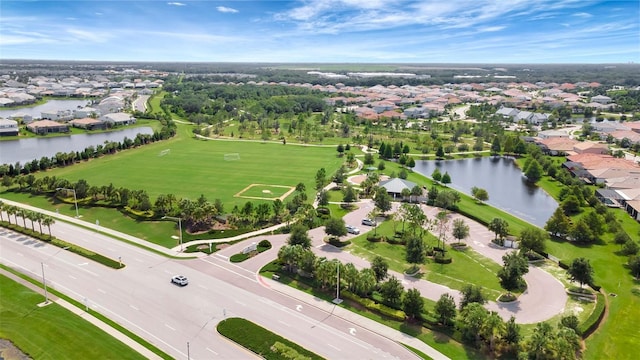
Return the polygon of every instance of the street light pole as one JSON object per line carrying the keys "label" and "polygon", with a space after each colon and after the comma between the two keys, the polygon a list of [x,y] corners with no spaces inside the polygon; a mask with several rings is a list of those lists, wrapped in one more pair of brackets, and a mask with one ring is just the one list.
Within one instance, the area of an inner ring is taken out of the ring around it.
{"label": "street light pole", "polygon": [[342,301],[339,296],[340,280],[339,267],[340,269],[340,264],[338,261],[337,266],[337,276],[336,293],[336,297],[333,301],[333,303],[338,304],[340,304]]}
{"label": "street light pole", "polygon": [[74,201],[76,214],[76,218],[77,218],[81,217],[79,215],[78,208],[76,191],[75,189],[65,188],[56,188],[56,190],[61,190],[72,191],[74,196]]}
{"label": "street light pole", "polygon": [[47,288],[45,277],[44,266],[44,262],[41,262],[42,274],[43,285],[44,289],[45,299],[45,304],[48,304],[49,302]]}
{"label": "street light pole", "polygon": [[168,219],[177,220],[179,224],[179,238],[180,250],[182,253],[183,249],[183,245],[182,228],[181,223],[182,219],[178,217],[167,216],[163,216],[162,219]]}

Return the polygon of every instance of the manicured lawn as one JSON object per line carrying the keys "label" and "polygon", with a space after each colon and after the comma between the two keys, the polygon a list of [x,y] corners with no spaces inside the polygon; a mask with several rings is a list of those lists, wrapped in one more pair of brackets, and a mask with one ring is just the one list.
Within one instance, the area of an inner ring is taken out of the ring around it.
{"label": "manicured lawn", "polygon": [[[501,266],[469,248],[464,250],[454,250],[447,246],[447,253],[453,260],[451,264],[439,264],[428,258],[422,266],[423,271],[420,278],[447,286],[453,289],[460,289],[468,283],[476,284],[484,287],[489,298],[496,298],[502,291],[496,275]],[[385,242],[371,242],[366,239],[367,234],[363,234],[353,239],[349,249],[353,254],[367,258],[371,260],[376,256],[381,256],[388,260],[390,269],[403,273],[410,266],[405,259],[406,253],[404,245],[392,244]],[[387,220],[378,225],[377,234],[383,234],[391,237],[394,232],[392,221]],[[429,233],[426,237],[426,244],[436,246],[437,238]],[[398,222],[397,229],[402,229],[402,224]]]}
{"label": "manicured lawn", "polygon": [[[233,196],[252,184],[295,186],[301,182],[305,184],[310,198],[314,197],[314,180],[317,170],[324,167],[328,174],[333,174],[344,160],[335,156],[335,149],[322,147],[267,144],[256,142],[226,141],[198,141],[187,135],[189,126],[178,124],[178,135],[172,139],[148,145],[64,168],[59,168],[43,173],[35,173],[39,177],[47,175],[61,177],[74,182],[82,178],[91,185],[100,186],[112,183],[117,187],[126,187],[130,189],[146,189],[153,202],[159,194],[170,194],[195,200],[202,194],[210,201],[221,199],[228,212],[235,205],[242,205],[248,200]],[[224,154],[235,153],[240,154],[240,160],[224,161]],[[159,156],[164,149],[171,149],[167,155]]]}
{"label": "manicured lawn", "polygon": [[[282,352],[290,353],[295,352],[299,356],[303,356],[309,359],[323,359],[322,357],[260,326],[245,319],[239,318],[230,318],[222,321],[218,324],[217,329],[220,334],[224,336],[259,355],[263,358],[276,360],[288,358]],[[280,347],[280,353],[273,351],[277,342]]]}
{"label": "manicured lawn", "polygon": [[93,325],[58,305],[54,303],[42,308],[36,305],[44,301],[43,296],[34,292],[4,276],[0,276],[0,337],[10,339],[24,352],[34,359],[107,359],[111,358],[126,359],[144,359],[144,357],[130,348]]}

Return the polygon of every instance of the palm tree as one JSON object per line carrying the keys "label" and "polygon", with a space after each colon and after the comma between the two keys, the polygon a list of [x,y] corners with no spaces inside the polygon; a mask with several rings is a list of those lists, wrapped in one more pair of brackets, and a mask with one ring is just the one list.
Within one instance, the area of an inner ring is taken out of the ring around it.
{"label": "palm tree", "polygon": [[45,216],[45,215],[39,212],[35,212],[35,220],[38,222],[39,226],[40,233],[43,234],[42,227],[42,222]]}
{"label": "palm tree", "polygon": [[341,274],[341,278],[344,279],[347,284],[347,289],[348,287],[349,291],[353,291],[358,275],[358,271],[355,267],[353,263],[348,263],[343,267],[343,271]]}
{"label": "palm tree", "polygon": [[17,207],[12,205],[9,205],[5,207],[6,213],[7,211],[8,221],[10,225],[11,223],[10,215],[14,215],[15,221],[17,226],[17,219],[16,217]]}
{"label": "palm tree", "polygon": [[3,215],[3,210],[4,212],[7,206],[4,202],[0,200],[0,221],[4,222]]}
{"label": "palm tree", "polygon": [[[23,220],[23,227],[26,228],[26,218],[27,210],[26,210],[22,208],[18,208],[17,212],[18,216],[19,214]],[[16,222],[17,224],[17,220],[16,218]]]}
{"label": "palm tree", "polygon": [[24,216],[25,217],[30,220],[32,228],[32,231],[35,232],[35,228],[34,223],[37,215],[36,214],[34,211],[26,210],[25,209]]}
{"label": "palm tree", "polygon": [[54,224],[55,222],[54,218],[53,218],[49,216],[44,216],[44,217],[42,220],[42,224],[43,224],[48,227],[49,233],[49,237],[51,237],[51,231],[50,226]]}
{"label": "palm tree", "polygon": [[500,337],[504,333],[505,325],[502,319],[497,312],[493,311],[487,316],[481,328],[481,332],[485,338],[488,338],[490,343],[489,346],[490,351],[493,352],[494,348],[495,342],[496,337]]}

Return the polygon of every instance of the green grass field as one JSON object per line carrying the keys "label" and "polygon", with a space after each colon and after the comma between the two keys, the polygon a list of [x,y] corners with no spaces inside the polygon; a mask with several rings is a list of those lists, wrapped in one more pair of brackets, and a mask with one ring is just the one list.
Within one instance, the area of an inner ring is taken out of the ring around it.
{"label": "green grass field", "polygon": [[[126,187],[132,189],[145,189],[153,200],[160,194],[170,194],[194,200],[203,195],[210,201],[220,199],[229,211],[233,206],[244,204],[248,199],[233,197],[251,184],[294,186],[301,182],[305,184],[310,198],[314,196],[314,180],[316,171],[324,166],[328,174],[333,174],[344,160],[335,156],[335,149],[324,147],[302,146],[235,141],[200,141],[188,136],[190,126],[179,125],[178,135],[172,139],[64,168],[58,168],[35,176],[55,176],[65,178],[73,182],[83,178],[91,185],[101,186],[112,183],[117,187]],[[224,154],[235,153],[241,154],[239,160],[225,161]],[[162,150],[171,149],[167,154],[161,156]],[[275,193],[283,188],[268,188]]]}
{"label": "green grass field", "polygon": [[7,338],[12,340],[17,347],[34,359],[67,359],[71,358],[80,359],[144,359],[144,357],[130,348],[93,325],[58,305],[54,303],[42,308],[36,305],[44,301],[43,296],[34,292],[12,280],[4,276],[0,276],[0,338]]}

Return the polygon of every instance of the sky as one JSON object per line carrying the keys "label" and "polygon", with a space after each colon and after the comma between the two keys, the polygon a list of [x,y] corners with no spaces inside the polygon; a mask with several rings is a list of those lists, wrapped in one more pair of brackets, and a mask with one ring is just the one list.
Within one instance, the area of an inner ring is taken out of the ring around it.
{"label": "sky", "polygon": [[0,0],[0,59],[87,60],[104,61],[348,63],[615,63],[640,62],[640,1],[534,0],[302,0],[162,1],[94,0],[56,1]]}

